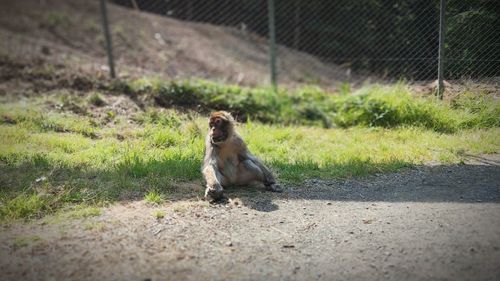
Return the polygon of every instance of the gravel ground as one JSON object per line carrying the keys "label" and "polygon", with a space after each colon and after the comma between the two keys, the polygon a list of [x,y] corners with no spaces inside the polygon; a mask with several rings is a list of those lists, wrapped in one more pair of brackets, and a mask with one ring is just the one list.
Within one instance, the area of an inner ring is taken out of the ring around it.
{"label": "gravel ground", "polygon": [[[160,207],[153,207],[142,201],[121,202],[105,209],[100,216],[76,220],[49,218],[35,222],[4,225],[0,230],[0,280],[500,280],[500,157],[496,155],[472,158],[464,165],[431,165],[416,167],[397,173],[335,181],[310,180],[300,186],[288,186],[284,193],[278,194],[252,189],[228,189],[229,202],[214,205],[192,198],[167,203]],[[152,214],[157,210],[163,210],[167,215],[159,220]]]}

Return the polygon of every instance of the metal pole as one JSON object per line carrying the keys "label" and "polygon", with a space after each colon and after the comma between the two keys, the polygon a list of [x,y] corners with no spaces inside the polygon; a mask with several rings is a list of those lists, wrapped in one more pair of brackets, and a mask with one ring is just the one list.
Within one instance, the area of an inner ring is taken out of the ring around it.
{"label": "metal pole", "polygon": [[443,83],[444,51],[445,29],[445,11],[446,5],[445,0],[440,0],[440,12],[439,35],[439,42],[438,65],[438,83],[437,94],[440,99],[443,99],[444,84]]}
{"label": "metal pole", "polygon": [[108,58],[108,62],[110,70],[110,74],[111,78],[115,78],[116,77],[115,72],[113,56],[112,47],[112,43],[111,36],[109,30],[108,20],[107,15],[106,0],[100,0],[100,4],[103,28],[105,38],[106,42],[106,49]]}
{"label": "metal pole", "polygon": [[270,55],[270,65],[271,77],[271,81],[274,91],[278,90],[277,89],[277,81],[276,58],[276,45],[275,22],[275,11],[274,0],[268,0],[268,13],[269,33]]}

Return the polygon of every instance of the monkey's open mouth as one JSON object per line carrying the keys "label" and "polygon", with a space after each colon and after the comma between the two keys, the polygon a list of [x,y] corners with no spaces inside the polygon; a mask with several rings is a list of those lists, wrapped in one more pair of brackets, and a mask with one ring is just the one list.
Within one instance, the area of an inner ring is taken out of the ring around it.
{"label": "monkey's open mouth", "polygon": [[226,136],[223,134],[220,135],[216,137],[214,136],[211,138],[212,142],[212,143],[216,143],[225,141],[226,140]]}
{"label": "monkey's open mouth", "polygon": [[225,141],[227,137],[227,133],[222,130],[218,128],[214,128],[212,131],[211,135],[211,139],[213,143],[221,142]]}

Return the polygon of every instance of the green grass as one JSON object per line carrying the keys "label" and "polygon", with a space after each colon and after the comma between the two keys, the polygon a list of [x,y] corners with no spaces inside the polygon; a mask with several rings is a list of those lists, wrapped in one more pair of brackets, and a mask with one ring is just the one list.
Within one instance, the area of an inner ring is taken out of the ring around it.
{"label": "green grass", "polygon": [[106,229],[107,227],[106,223],[102,222],[94,221],[86,221],[84,225],[84,229],[87,230],[102,231]]}
{"label": "green grass", "polygon": [[28,194],[22,193],[18,195],[7,201],[2,203],[0,207],[0,217],[10,219],[28,218],[32,218],[40,216],[44,212],[50,212],[50,204],[40,196],[33,194]]}
{"label": "green grass", "polygon": [[[92,209],[98,204],[129,198],[130,194],[154,204],[160,204],[164,199],[178,192],[175,186],[187,181],[202,185],[200,169],[204,148],[204,135],[207,130],[206,116],[185,109],[200,102],[203,109],[224,108],[234,112],[247,121],[238,125],[238,130],[252,151],[274,170],[281,182],[298,184],[307,178],[343,178],[391,171],[436,160],[444,164],[460,163],[466,154],[496,153],[500,152],[499,105],[490,96],[466,94],[448,104],[430,99],[413,98],[402,84],[392,87],[368,87],[350,95],[348,87],[339,95],[327,94],[313,88],[301,90],[295,93],[271,93],[266,89],[247,89],[204,82],[199,84],[165,83],[159,80],[142,79],[127,83],[113,81],[113,90],[120,89],[130,95],[151,94],[155,102],[132,116],[116,115],[111,123],[103,122],[89,114],[89,106],[95,103],[92,91],[86,98],[72,98],[63,93],[0,106],[0,219],[5,220],[38,218],[69,206],[80,205],[87,206],[68,212],[75,218],[100,215],[99,209]],[[160,108],[156,105],[168,102],[185,107],[181,110]],[[51,104],[64,104],[61,109]]]}
{"label": "green grass", "polygon": [[75,219],[85,218],[97,216],[101,215],[101,209],[93,206],[85,206],[77,205],[76,207],[69,211],[65,213],[65,216]]}
{"label": "green grass", "polygon": [[199,80],[193,80],[165,82],[158,79],[141,79],[129,81],[123,85],[132,95],[148,94],[152,96],[156,104],[164,107],[179,106],[191,108],[199,107],[212,110],[221,109],[228,110],[241,120],[252,119],[267,123],[276,123],[292,125],[304,125],[326,127],[378,126],[390,128],[406,125],[417,126],[441,132],[454,132],[466,128],[487,128],[500,126],[500,104],[493,97],[484,95],[469,99],[455,100],[455,107],[431,98],[415,98],[404,84],[388,87],[376,85],[365,87],[351,95],[348,85],[341,88],[338,94],[326,93],[316,87],[305,87],[294,92],[282,91],[276,93],[268,88],[246,88]]}
{"label": "green grass", "polygon": [[146,193],[144,197],[145,201],[151,204],[159,205],[159,204],[163,202],[162,194],[159,193],[155,191],[148,191],[150,192]]}
{"label": "green grass", "polygon": [[153,216],[157,219],[161,219],[165,217],[166,216],[166,212],[162,210],[156,210],[153,212]]}

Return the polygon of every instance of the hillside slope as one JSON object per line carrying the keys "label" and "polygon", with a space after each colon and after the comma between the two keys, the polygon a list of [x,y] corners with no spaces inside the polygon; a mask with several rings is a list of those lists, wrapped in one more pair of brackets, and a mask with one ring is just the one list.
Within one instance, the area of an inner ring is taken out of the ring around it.
{"label": "hillside slope", "polygon": [[[108,7],[115,53],[115,57],[118,71],[121,76],[136,76],[146,74],[155,74],[167,79],[197,77],[238,83],[245,85],[269,85],[268,45],[266,39],[246,31],[235,28],[223,27],[207,24],[193,23],[136,11],[110,4]],[[94,70],[107,68],[98,1],[54,0],[36,0],[14,1],[0,0],[2,7],[0,11],[0,50],[11,55],[30,56],[43,56],[50,61],[73,63],[84,69]],[[279,46],[278,50],[279,78],[281,84],[293,85],[314,82],[329,87],[348,80],[347,70],[335,65],[324,63],[310,55]]]}

